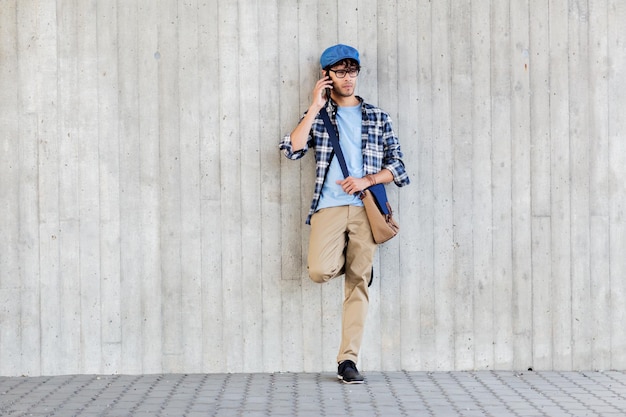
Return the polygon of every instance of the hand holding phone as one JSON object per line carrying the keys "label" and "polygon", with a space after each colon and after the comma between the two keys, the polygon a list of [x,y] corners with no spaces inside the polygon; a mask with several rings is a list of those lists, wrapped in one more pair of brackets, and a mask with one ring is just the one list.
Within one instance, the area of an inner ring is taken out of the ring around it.
{"label": "hand holding phone", "polygon": [[313,93],[313,104],[316,109],[318,109],[326,105],[331,95],[332,81],[328,74],[328,71],[322,71],[319,79],[316,83]]}

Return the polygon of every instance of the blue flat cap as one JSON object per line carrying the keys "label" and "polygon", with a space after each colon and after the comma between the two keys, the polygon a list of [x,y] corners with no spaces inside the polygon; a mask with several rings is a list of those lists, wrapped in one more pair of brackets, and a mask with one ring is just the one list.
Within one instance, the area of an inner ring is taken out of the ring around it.
{"label": "blue flat cap", "polygon": [[335,64],[345,59],[354,59],[360,66],[359,53],[355,48],[350,46],[341,44],[337,44],[326,49],[322,54],[320,58],[320,63],[322,68],[326,68]]}

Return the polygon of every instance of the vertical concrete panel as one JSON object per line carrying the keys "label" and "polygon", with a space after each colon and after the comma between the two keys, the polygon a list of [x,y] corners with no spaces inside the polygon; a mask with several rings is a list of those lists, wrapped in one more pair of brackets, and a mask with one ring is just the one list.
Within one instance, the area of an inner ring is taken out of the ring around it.
{"label": "vertical concrete panel", "polygon": [[626,308],[626,281],[620,278],[626,273],[626,259],[623,255],[626,242],[626,179],[626,142],[623,135],[626,130],[626,114],[619,109],[625,109],[626,101],[626,95],[622,94],[626,83],[626,54],[624,39],[626,39],[626,27],[618,22],[626,20],[626,5],[619,1],[609,1],[607,6],[608,10],[608,44],[610,69],[608,74],[609,86],[608,124],[609,142],[609,189],[610,201],[609,205],[611,297],[612,322],[611,339],[611,366],[615,369],[623,369],[626,365]]}
{"label": "vertical concrete panel", "polygon": [[492,89],[491,104],[491,121],[493,138],[492,145],[492,165],[493,209],[492,213],[494,257],[492,266],[494,283],[494,369],[508,369],[512,366],[513,354],[512,307],[513,294],[512,283],[512,249],[511,192],[512,179],[511,130],[511,93],[510,4],[506,2],[492,3],[491,13],[492,47],[490,76]]}
{"label": "vertical concrete panel", "polygon": [[[293,299],[286,301],[291,309],[297,309],[298,313],[286,322],[291,328],[284,333],[300,338],[302,362],[302,370],[309,371],[316,368],[328,369],[333,360],[332,356],[337,354],[329,345],[338,338],[331,332],[339,326],[333,326],[337,321],[337,307],[333,300],[332,294],[336,294],[341,291],[339,279],[322,286],[312,282],[308,277],[306,268],[308,243],[307,226],[303,231],[303,221],[308,212],[311,196],[310,190],[314,180],[315,171],[312,158],[305,158],[290,164],[300,170],[298,193],[294,190],[290,191],[299,198],[300,213],[297,217],[297,227],[294,238],[300,243],[294,248],[300,252],[297,258],[302,260],[299,273],[290,278],[297,280],[291,288],[295,291]],[[322,12],[329,6],[324,2],[306,0],[289,6],[297,11],[297,49],[291,53],[298,59],[299,71],[289,67],[287,76],[296,76],[299,84],[294,89],[298,94],[300,116],[311,104],[313,87],[321,75],[319,69],[319,54],[326,46],[336,43],[333,21],[338,18],[337,11],[331,16],[322,18]],[[292,123],[284,133],[291,131],[296,126],[297,122]],[[301,323],[306,323],[306,327],[299,329]]]}
{"label": "vertical concrete panel", "polygon": [[102,319],[101,314],[102,302],[100,281],[102,276],[100,251],[100,218],[99,159],[98,108],[98,57],[96,52],[98,43],[97,35],[97,0],[76,2],[77,32],[78,90],[77,94],[78,106],[76,111],[78,120],[78,157],[79,233],[80,303],[81,317],[80,322],[81,344],[80,356],[81,372],[92,373],[102,372]]}
{"label": "vertical concrete panel", "polygon": [[239,45],[239,73],[243,75],[240,79],[240,124],[241,150],[241,171],[245,180],[241,181],[242,233],[242,242],[246,253],[241,255],[242,273],[242,301],[245,308],[243,312],[243,330],[245,335],[244,348],[244,371],[249,372],[260,371],[263,366],[263,322],[261,318],[263,313],[262,284],[262,224],[259,220],[261,214],[261,146],[263,142],[260,133],[261,120],[260,111],[264,101],[260,95],[261,82],[258,69],[260,65],[260,52],[258,47],[260,43],[260,9],[266,6],[258,2],[243,2],[239,9],[240,34]]}
{"label": "vertical concrete panel", "polygon": [[223,282],[223,272],[221,259],[222,237],[221,222],[222,224],[220,172],[220,125],[219,90],[221,82],[219,75],[220,62],[218,58],[218,47],[219,29],[217,9],[217,1],[198,4],[198,34],[199,38],[198,63],[202,76],[199,77],[199,116],[201,145],[199,154],[201,175],[200,193],[201,197],[202,281],[202,303],[201,308],[203,324],[203,370],[225,369],[226,357],[227,353],[224,348]]}
{"label": "vertical concrete panel", "polygon": [[[422,355],[420,351],[420,342],[422,330],[420,318],[420,300],[421,296],[419,283],[422,278],[417,262],[407,261],[421,256],[423,249],[423,242],[420,236],[420,223],[415,218],[420,199],[419,186],[410,186],[403,189],[398,193],[395,203],[395,215],[402,226],[398,252],[399,273],[397,278],[400,290],[400,306],[399,317],[401,333],[400,355],[401,369],[417,369],[421,367]],[[398,119],[395,126],[404,154],[405,161],[412,183],[420,184],[419,172],[420,146],[426,140],[418,132],[418,126],[424,116],[420,111],[420,83],[407,80],[418,80],[420,72],[419,51],[424,45],[411,42],[398,42],[398,82],[406,92],[398,96],[398,107],[406,114]],[[423,27],[415,22],[424,22],[419,18],[417,1],[398,4],[398,33],[405,33],[409,39],[419,39],[418,35]],[[400,212],[397,208],[401,206],[404,210]],[[378,285],[386,285],[381,281]]]}
{"label": "vertical concrete panel", "polygon": [[141,201],[140,197],[141,179],[139,120],[139,73],[138,69],[139,55],[138,47],[139,15],[137,2],[120,2],[117,9],[118,23],[118,47],[119,109],[120,183],[120,292],[121,338],[121,367],[124,373],[138,374],[142,372],[142,349],[141,330],[143,321],[141,317],[142,298],[140,274],[141,266],[141,242],[139,238],[141,234]]}
{"label": "vertical concrete panel", "polygon": [[451,96],[450,85],[451,73],[450,65],[451,61],[449,32],[450,18],[450,3],[439,2],[432,5],[432,61],[433,75],[432,80],[433,94],[432,103],[434,116],[433,121],[433,169],[431,174],[433,179],[433,214],[434,268],[433,272],[435,300],[434,306],[436,335],[435,348],[436,355],[435,362],[435,369],[446,369],[454,367],[454,312],[455,294],[453,268],[454,251],[453,242],[453,187],[451,175],[453,164],[453,150],[451,136]]}
{"label": "vertical concrete panel", "polygon": [[471,1],[457,2],[451,9],[450,16],[451,112],[451,131],[453,167],[451,174],[453,198],[453,259],[455,298],[454,309],[455,369],[474,369],[475,345],[474,313],[473,258],[474,248],[472,239],[474,214],[472,210],[473,147],[470,139],[472,130],[472,82],[473,74],[471,66],[471,18]]}
{"label": "vertical concrete panel", "polygon": [[553,335],[554,351],[553,366],[557,369],[569,369],[572,365],[572,319],[571,315],[572,301],[571,274],[571,169],[570,165],[571,145],[569,139],[569,130],[570,116],[568,110],[570,95],[569,87],[568,24],[568,14],[567,5],[557,1],[549,1],[550,45],[550,103],[549,112],[550,116],[551,196],[550,202],[551,208],[552,286]]}
{"label": "vertical concrete panel", "polygon": [[[314,322],[303,320],[301,308],[302,303],[301,282],[306,279],[306,256],[303,248],[304,234],[308,233],[307,226],[303,225],[305,213],[309,205],[301,202],[306,192],[300,189],[302,163],[286,160],[281,154],[280,167],[281,243],[281,296],[282,326],[280,335],[282,340],[281,367],[293,367],[295,371],[305,366],[302,339],[302,324],[306,323],[311,334],[317,334]],[[299,81],[299,69],[301,64],[299,59],[298,8],[296,4],[285,2],[278,2],[278,18],[281,23],[281,37],[278,55],[280,81],[278,86],[279,90],[279,115],[281,136],[290,132],[298,122],[303,110],[300,98]],[[315,301],[314,297],[307,297],[309,308]],[[280,137],[273,143],[276,147]],[[321,344],[321,335],[317,339]],[[309,62],[307,68],[311,67]]]}
{"label": "vertical concrete panel", "polygon": [[611,349],[611,313],[610,290],[611,282],[610,263],[609,214],[610,210],[609,177],[609,126],[607,122],[609,117],[608,47],[608,18],[609,14],[606,0],[589,1],[589,25],[588,44],[589,52],[588,61],[590,66],[589,75],[589,106],[587,110],[589,114],[589,183],[590,235],[590,284],[591,322],[592,364],[592,369],[607,369],[610,363]]}
{"label": "vertical concrete panel", "polygon": [[20,310],[22,278],[20,263],[21,257],[19,241],[21,237],[20,228],[20,184],[19,180],[21,166],[20,150],[22,146],[19,125],[18,81],[19,77],[16,13],[16,3],[7,1],[0,14],[0,131],[2,135],[0,139],[0,210],[2,214],[0,218],[0,375],[16,375],[21,371],[21,329]]}
{"label": "vertical concrete panel", "polygon": [[57,56],[59,72],[57,76],[58,88],[57,100],[58,105],[59,187],[59,208],[60,226],[59,230],[60,258],[60,280],[61,330],[59,340],[63,353],[57,360],[60,367],[70,373],[78,373],[81,363],[75,359],[80,356],[81,345],[80,324],[80,298],[76,296],[80,292],[79,245],[79,224],[80,218],[78,184],[79,157],[78,152],[79,137],[78,132],[78,78],[79,64],[77,60],[77,9],[74,0],[66,0],[57,2],[57,20],[58,30],[57,37],[58,49]]}
{"label": "vertical concrete panel", "polygon": [[474,361],[476,368],[490,368],[494,360],[494,324],[495,318],[493,314],[494,302],[494,272],[492,268],[494,254],[492,216],[493,208],[492,181],[492,166],[490,162],[493,137],[491,127],[491,116],[493,112],[491,100],[491,79],[485,75],[490,74],[491,62],[491,34],[490,5],[486,2],[473,2],[471,6],[472,48],[471,60],[472,76],[472,142],[473,150],[472,183],[473,195],[472,199],[473,217],[473,265],[474,275],[473,279],[474,333]]}
{"label": "vertical concrete panel", "polygon": [[[379,246],[379,266],[377,270],[378,279],[376,288],[380,296],[380,367],[399,369],[401,365],[400,348],[401,343],[400,298],[400,286],[399,249],[400,239],[394,239],[384,244]],[[376,84],[378,92],[378,97],[376,101],[372,101],[390,115],[396,135],[397,134],[398,96],[395,92],[399,89],[398,30],[398,12],[397,3],[387,2],[377,2],[377,52],[376,59],[377,75]],[[387,188],[388,197],[395,205],[398,201],[398,188],[393,185]]]}
{"label": "vertical concrete panel", "polygon": [[21,348],[20,344],[14,342],[19,340],[21,331],[19,316],[20,316],[20,292],[18,288],[14,289],[0,288],[0,322],[2,325],[0,328],[0,351],[2,351],[2,357],[0,361],[0,374],[5,375],[18,375],[21,371]]}
{"label": "vertical concrete panel", "polygon": [[532,285],[531,198],[531,165],[530,108],[529,39],[529,2],[525,0],[512,1],[510,10],[511,34],[510,44],[511,56],[511,161],[512,179],[511,187],[512,257],[512,289],[513,369],[527,369],[532,362],[532,289]]}
{"label": "vertical concrete panel", "polygon": [[242,239],[242,181],[247,173],[242,171],[242,152],[248,152],[242,146],[240,126],[240,119],[243,115],[240,108],[240,96],[238,92],[244,75],[238,71],[240,61],[239,4],[230,2],[219,2],[218,9],[219,23],[218,53],[219,65],[219,94],[220,174],[219,181],[221,189],[221,247],[223,314],[224,323],[223,334],[226,358],[225,369],[230,372],[241,372],[244,368],[244,343],[243,312],[244,314],[242,271],[246,248]]}
{"label": "vertical concrete panel", "polygon": [[158,29],[158,3],[151,0],[143,0],[138,3],[137,14],[137,65],[138,99],[139,149],[138,160],[141,184],[138,198],[140,202],[140,230],[138,238],[140,242],[140,257],[137,261],[140,266],[140,274],[137,278],[141,284],[140,312],[142,321],[141,332],[141,351],[142,373],[157,373],[162,371],[163,339],[163,306],[161,238],[160,218],[161,214],[160,158],[159,79],[159,63],[160,59]]}
{"label": "vertical concrete panel", "polygon": [[57,122],[57,80],[58,76],[57,61],[57,29],[56,5],[51,3],[39,3],[37,10],[37,50],[40,56],[37,69],[36,88],[38,100],[37,104],[39,149],[38,150],[39,230],[40,279],[41,355],[41,374],[55,374],[67,372],[60,365],[60,360],[64,355],[60,341],[61,323],[60,277],[59,214],[59,165]]}
{"label": "vertical concrete panel", "polygon": [[182,329],[182,285],[181,242],[182,236],[181,173],[180,106],[180,84],[178,67],[180,56],[179,41],[181,18],[178,13],[178,1],[164,1],[158,4],[158,52],[160,57],[158,63],[159,125],[160,201],[160,233],[162,304],[163,321],[162,325],[163,349],[162,364],[164,372],[174,372],[182,367],[184,360],[183,349],[184,343]]}
{"label": "vertical concrete panel", "polygon": [[554,312],[552,308],[553,287],[551,281],[552,270],[551,265],[552,250],[550,237],[551,233],[551,219],[547,216],[534,216],[532,225],[533,243],[533,293],[532,297],[533,319],[533,332],[532,336],[533,350],[533,361],[532,368],[537,370],[552,369],[553,365],[554,348],[553,341],[553,320]]}
{"label": "vertical concrete panel", "polygon": [[118,12],[116,2],[97,2],[97,23],[98,89],[98,110],[96,115],[98,122],[98,131],[100,219],[100,257],[102,274],[100,278],[101,301],[102,372],[111,373],[121,369],[121,295],[120,212],[120,155],[119,130],[120,126],[118,60]]}
{"label": "vertical concrete panel", "polygon": [[592,356],[589,363],[582,366],[592,369],[605,370],[611,366],[612,346],[611,342],[612,316],[611,278],[610,265],[611,246],[608,217],[602,216],[592,216],[590,220],[590,232],[592,236],[590,244],[590,292],[589,297],[590,309],[589,316],[585,322],[590,328],[586,329],[590,335]]}
{"label": "vertical concrete panel", "polygon": [[569,11],[569,87],[570,91],[569,108],[570,117],[569,130],[571,149],[571,205],[572,301],[572,368],[579,369],[592,362],[592,329],[590,258],[591,221],[590,216],[590,147],[589,118],[580,116],[589,114],[589,88],[579,88],[580,85],[589,86],[591,65],[584,65],[589,58],[589,11],[587,3],[579,2],[573,4]]}
{"label": "vertical concrete panel", "polygon": [[20,233],[18,249],[19,253],[20,281],[21,289],[20,310],[21,344],[13,343],[21,346],[20,375],[39,375],[41,371],[41,362],[40,267],[39,228],[39,171],[38,167],[39,149],[39,137],[38,132],[39,118],[36,112],[39,104],[37,92],[38,55],[37,40],[37,16],[36,5],[31,2],[21,2],[15,13],[17,31],[16,36],[18,59],[18,77],[15,86],[19,89],[18,102],[14,108],[17,113],[17,121],[19,128],[19,220],[18,225]]}
{"label": "vertical concrete panel", "polygon": [[278,0],[263,2],[263,6],[259,8],[259,33],[259,83],[260,121],[259,132],[260,142],[259,146],[260,160],[261,214],[260,218],[261,234],[261,273],[256,276],[261,282],[262,316],[262,345],[263,369],[267,371],[281,369],[281,352],[283,348],[281,333],[282,322],[280,301],[281,297],[281,227],[282,223],[280,197],[280,176],[277,171],[282,156],[275,148],[276,139],[281,136],[280,121],[276,116],[280,113],[280,83],[279,64],[275,47],[278,43],[281,24],[278,18]]}
{"label": "vertical concrete panel", "polygon": [[[433,60],[432,3],[428,1],[419,1],[417,5],[418,25],[417,45],[418,61],[417,93],[418,109],[418,121],[414,120],[411,114],[405,115],[417,125],[418,143],[418,157],[417,166],[413,168],[412,186],[419,197],[417,204],[417,208],[402,206],[404,223],[408,222],[407,218],[416,220],[419,227],[416,238],[419,242],[419,251],[410,255],[419,273],[413,280],[420,294],[417,301],[420,319],[419,351],[420,361],[419,369],[436,370],[436,314],[435,310],[436,296],[435,290],[437,279],[435,275],[434,218],[434,183],[432,174],[434,163],[434,140],[433,135],[436,111],[433,107],[433,97],[436,93],[432,81],[436,69],[432,65]],[[400,113],[401,120],[404,115]]]}
{"label": "vertical concrete panel", "polygon": [[40,358],[41,352],[40,270],[39,235],[38,210],[38,150],[37,131],[38,119],[34,113],[22,113],[19,119],[19,137],[20,141],[19,164],[20,169],[19,188],[19,243],[17,247],[19,254],[19,282],[21,293],[19,303],[19,315],[16,320],[20,327],[20,340],[12,340],[10,344],[21,347],[18,375],[40,375],[41,366]]}
{"label": "vertical concrete panel", "polygon": [[178,4],[181,22],[186,22],[180,26],[178,74],[180,86],[180,102],[181,178],[181,206],[184,214],[181,218],[182,234],[181,238],[182,290],[182,336],[185,341],[183,369],[187,372],[197,372],[202,369],[202,341],[203,323],[200,306],[202,305],[202,289],[201,268],[202,258],[201,249],[202,223],[200,197],[200,110],[200,77],[208,76],[198,64],[199,38],[198,3],[194,1],[183,1]]}
{"label": "vertical concrete panel", "polygon": [[532,253],[532,364],[534,369],[552,369],[552,310],[548,304],[552,293],[550,285],[551,280],[550,239],[550,165],[551,161],[550,144],[550,116],[548,111],[550,104],[550,83],[549,70],[550,66],[549,21],[549,14],[544,12],[548,8],[547,1],[540,3],[535,2],[529,9],[529,49],[530,105],[530,139],[531,143],[530,166],[531,173]]}
{"label": "vertical concrete panel", "polygon": [[0,219],[0,228],[2,235],[0,244],[0,288],[15,288],[19,286],[18,277],[19,264],[18,255],[19,217],[19,166],[17,162],[19,158],[18,89],[18,64],[16,12],[16,6],[14,2],[7,2],[4,6],[4,11],[0,17],[0,128],[3,133],[0,142],[0,198],[3,215]]}

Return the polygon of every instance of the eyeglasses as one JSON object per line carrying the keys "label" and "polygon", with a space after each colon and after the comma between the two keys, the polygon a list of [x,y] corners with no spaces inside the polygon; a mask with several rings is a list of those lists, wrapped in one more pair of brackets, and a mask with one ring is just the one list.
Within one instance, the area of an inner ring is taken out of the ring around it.
{"label": "eyeglasses", "polygon": [[355,68],[347,70],[343,69],[339,70],[334,70],[330,69],[329,71],[330,71],[334,72],[339,79],[346,78],[344,77],[348,74],[353,78],[357,77],[361,69]]}

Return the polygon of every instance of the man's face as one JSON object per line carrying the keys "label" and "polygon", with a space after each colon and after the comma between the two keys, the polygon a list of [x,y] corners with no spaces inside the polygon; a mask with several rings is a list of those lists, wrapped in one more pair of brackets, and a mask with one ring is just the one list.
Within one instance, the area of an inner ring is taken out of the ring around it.
{"label": "man's face", "polygon": [[[329,73],[333,83],[333,92],[339,96],[344,97],[350,97],[354,95],[358,76],[358,65],[350,63],[341,63],[331,67]],[[343,79],[339,77],[343,75]]]}

